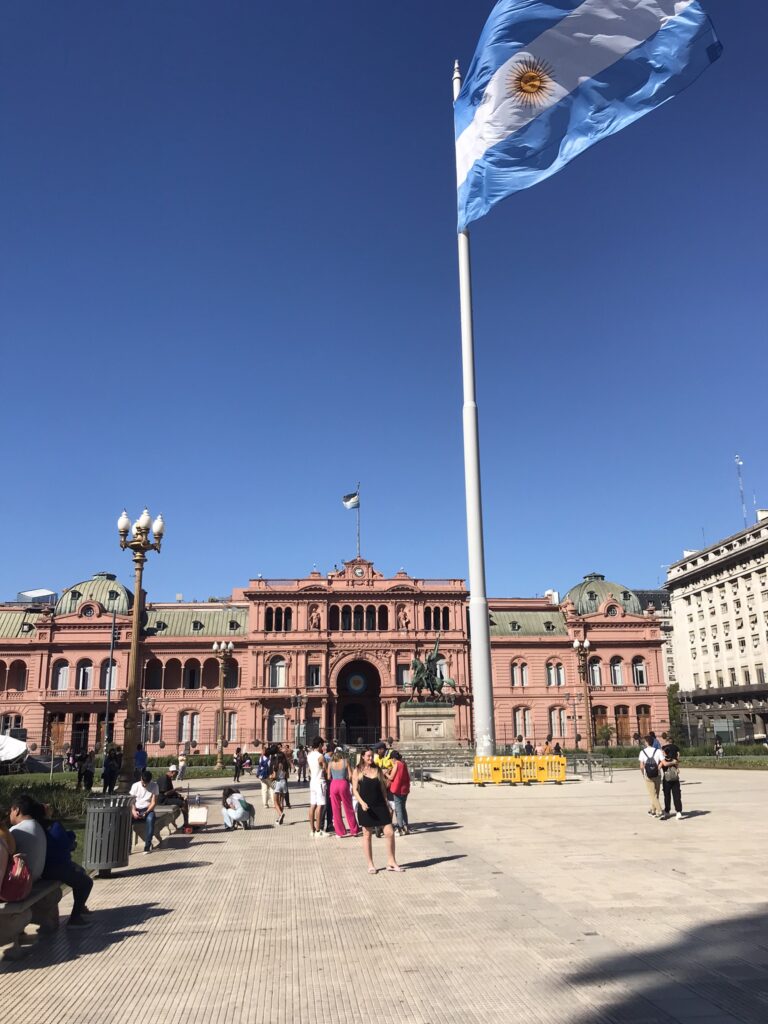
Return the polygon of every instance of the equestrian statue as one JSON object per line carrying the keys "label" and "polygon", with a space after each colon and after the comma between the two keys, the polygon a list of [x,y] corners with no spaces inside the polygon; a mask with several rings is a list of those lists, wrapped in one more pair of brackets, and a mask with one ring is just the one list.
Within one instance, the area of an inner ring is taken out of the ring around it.
{"label": "equestrian statue", "polygon": [[449,687],[455,690],[457,685],[453,679],[442,677],[438,671],[439,647],[440,634],[438,634],[433,650],[425,655],[424,662],[415,656],[411,663],[412,676],[411,681],[411,700],[422,698],[422,694],[426,689],[427,693],[423,700],[435,702],[448,699],[442,695],[443,687]]}

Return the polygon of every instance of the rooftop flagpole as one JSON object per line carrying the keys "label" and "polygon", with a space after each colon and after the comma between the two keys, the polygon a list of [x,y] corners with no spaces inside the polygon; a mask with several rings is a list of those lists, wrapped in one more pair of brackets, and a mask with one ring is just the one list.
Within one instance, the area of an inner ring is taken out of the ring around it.
{"label": "rooftop flagpole", "polygon": [[360,481],[357,484],[357,490],[358,502],[356,510],[357,518],[356,526],[357,526],[356,536],[357,542],[357,559],[359,560],[361,556],[360,529]]}
{"label": "rooftop flagpole", "polygon": [[[495,750],[488,603],[486,593],[479,449],[478,410],[476,400],[470,251],[469,234],[467,229],[458,232],[458,251],[460,296],[463,390],[463,426],[470,599],[469,612],[474,731],[476,756],[492,756]],[[453,97],[455,102],[461,90],[461,75],[458,59],[453,69]]]}

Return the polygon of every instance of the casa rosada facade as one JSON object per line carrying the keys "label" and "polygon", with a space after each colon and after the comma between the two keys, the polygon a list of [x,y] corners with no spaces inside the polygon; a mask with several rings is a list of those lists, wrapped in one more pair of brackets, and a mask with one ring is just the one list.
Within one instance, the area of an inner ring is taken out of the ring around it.
{"label": "casa rosada facade", "polygon": [[[193,749],[202,753],[216,750],[221,676],[212,643],[233,645],[223,676],[227,749],[252,748],[260,740],[295,742],[319,734],[348,742],[398,735],[398,707],[410,697],[411,660],[432,650],[439,636],[439,673],[456,682],[451,694],[456,742],[472,745],[472,698],[466,588],[461,579],[416,579],[401,571],[388,579],[367,560],[355,559],[325,576],[315,570],[303,579],[255,579],[228,599],[196,603],[146,603],[140,637],[142,736],[150,754]],[[497,743],[509,743],[517,733],[538,741],[548,735],[572,747],[575,730],[584,733],[584,697],[573,640],[591,641],[587,669],[595,734],[625,745],[650,728],[663,732],[669,721],[661,658],[662,633],[652,608],[642,610],[634,593],[593,573],[564,598],[490,600],[493,688]],[[66,590],[54,606],[0,605],[0,733],[14,733],[42,752],[101,747],[108,714],[111,742],[121,743],[126,710],[133,596],[112,574],[101,573]]]}

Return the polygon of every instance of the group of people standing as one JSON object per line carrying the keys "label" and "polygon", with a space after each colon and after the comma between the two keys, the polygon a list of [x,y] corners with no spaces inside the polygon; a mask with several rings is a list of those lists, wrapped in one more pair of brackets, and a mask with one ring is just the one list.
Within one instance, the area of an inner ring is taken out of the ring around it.
{"label": "group of people standing", "polygon": [[[639,755],[639,768],[644,779],[650,802],[649,815],[664,821],[671,816],[671,807],[674,802],[675,815],[678,820],[683,819],[683,812],[680,781],[680,749],[666,734],[662,734],[661,742],[651,731],[645,738],[645,745]],[[659,792],[663,790],[664,807],[663,812],[659,799]]]}
{"label": "group of people standing", "polygon": [[[308,752],[301,750],[295,752],[277,745],[264,745],[255,771],[261,783],[262,803],[265,808],[274,807],[276,813],[275,826],[283,825],[290,798],[288,779],[295,767],[300,781],[308,777],[310,803],[308,815],[311,837],[320,839],[335,834],[338,840],[361,836],[369,873],[375,873],[372,844],[373,835],[386,839],[387,871],[402,872],[395,855],[395,835],[404,836],[410,833],[407,809],[410,780],[407,764],[390,743],[381,742],[375,749],[367,747],[358,755],[352,756],[340,746],[317,737]],[[238,790],[227,787],[222,796],[222,812],[226,826],[235,827],[248,812],[237,807],[244,802]]]}

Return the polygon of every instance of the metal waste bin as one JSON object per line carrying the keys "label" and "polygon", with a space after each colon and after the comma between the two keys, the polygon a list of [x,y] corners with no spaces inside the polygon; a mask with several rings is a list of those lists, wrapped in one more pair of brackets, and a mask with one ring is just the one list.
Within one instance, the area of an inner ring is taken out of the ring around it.
{"label": "metal waste bin", "polygon": [[131,843],[132,818],[130,809],[131,797],[124,795],[91,796],[86,802],[86,824],[83,866],[86,870],[97,870],[100,877],[107,877],[113,868],[128,866]]}

